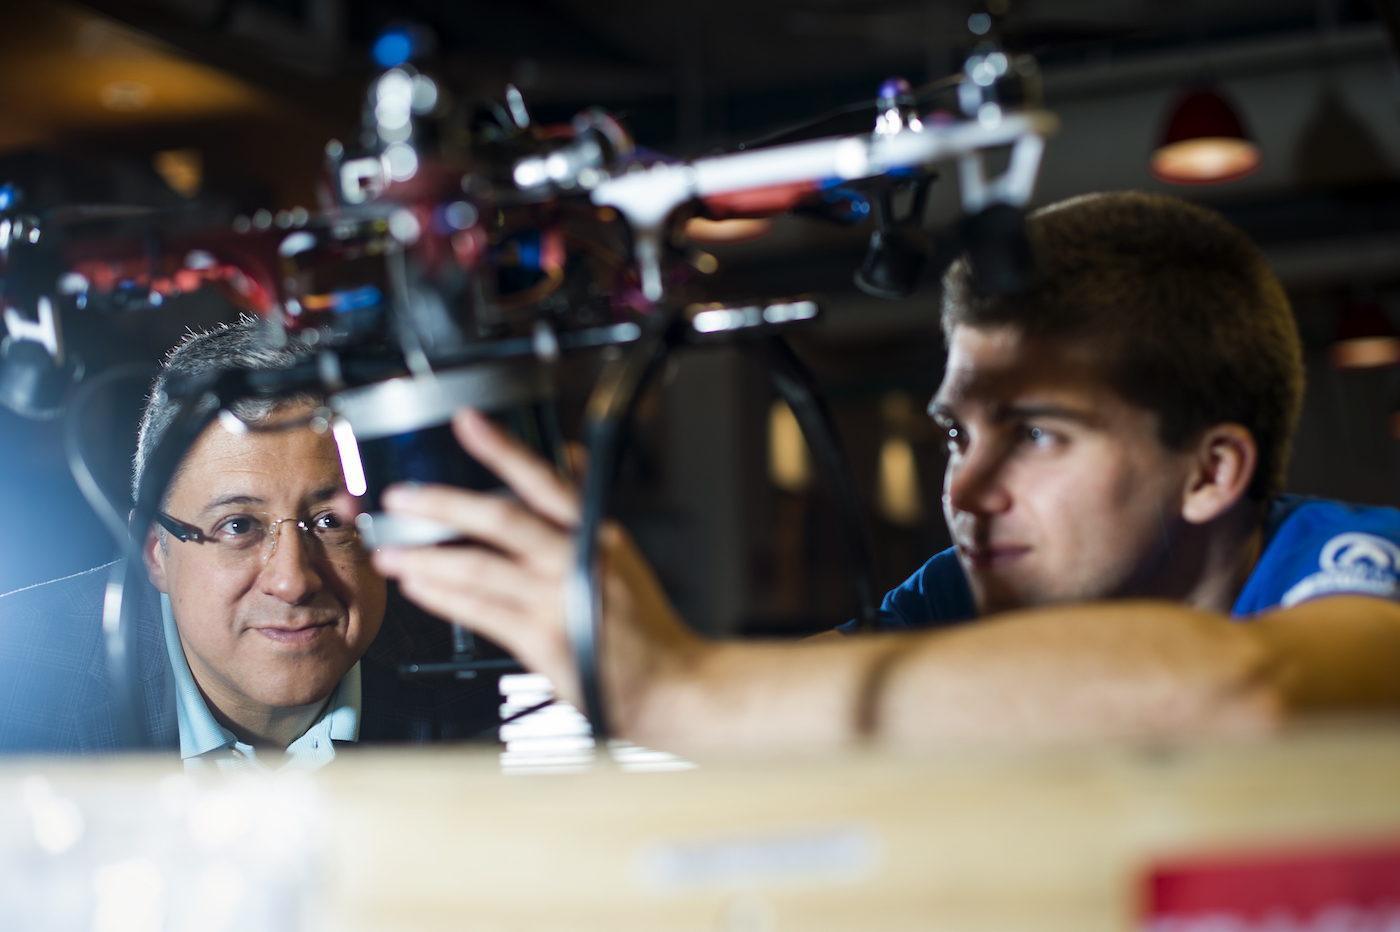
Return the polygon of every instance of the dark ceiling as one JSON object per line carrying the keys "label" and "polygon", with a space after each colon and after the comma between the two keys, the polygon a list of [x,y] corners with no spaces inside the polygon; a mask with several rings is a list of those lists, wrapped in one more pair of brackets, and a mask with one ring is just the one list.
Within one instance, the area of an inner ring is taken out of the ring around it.
{"label": "dark ceiling", "polygon": [[[187,146],[204,152],[206,193],[222,193],[237,209],[311,202],[311,184],[324,142],[353,128],[372,63],[368,48],[386,25],[425,25],[438,42],[431,68],[459,93],[500,97],[507,82],[516,83],[543,122],[563,121],[583,106],[597,103],[625,116],[639,142],[680,156],[730,147],[780,127],[871,96],[881,80],[898,73],[917,83],[951,74],[973,40],[967,17],[987,5],[954,0],[873,3],[844,0],[715,0],[704,4],[665,4],[638,0],[193,0],[33,0],[0,8],[0,155],[8,172],[24,179],[36,152],[41,163],[55,153],[104,177],[107,197],[131,198],[134,174],[159,187],[149,167],[154,152]],[[1038,54],[1048,70],[1316,29],[1326,21],[1344,26],[1377,19],[1371,0],[1239,0],[1175,3],[1164,0],[1011,0],[997,27],[1009,46]],[[115,108],[104,94],[146,86],[146,97]],[[110,180],[117,164],[127,165],[125,181]]]}
{"label": "dark ceiling", "polygon": [[[377,34],[389,24],[411,22],[428,26],[439,42],[438,67],[459,90],[497,95],[512,80],[551,118],[583,104],[599,103],[630,110],[638,137],[650,144],[687,148],[733,143],[746,135],[868,95],[889,74],[903,74],[918,83],[956,71],[961,52],[972,40],[966,18],[984,4],[943,0],[874,3],[846,0],[713,0],[704,4],[660,4],[647,0],[393,0],[92,0],[86,5],[314,114],[329,119],[353,119],[361,82],[371,69],[368,48]],[[1046,65],[1309,28],[1322,17],[1348,23],[1377,17],[1370,0],[1230,0],[1174,3],[1167,0],[1012,0],[999,24],[1008,46],[1042,55]]]}

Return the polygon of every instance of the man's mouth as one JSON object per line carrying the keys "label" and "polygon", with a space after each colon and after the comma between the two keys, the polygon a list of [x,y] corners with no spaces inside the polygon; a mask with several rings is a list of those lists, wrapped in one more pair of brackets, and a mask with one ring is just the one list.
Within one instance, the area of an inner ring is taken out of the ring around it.
{"label": "man's mouth", "polygon": [[990,570],[1004,568],[1014,563],[1029,553],[1032,548],[1021,545],[984,545],[972,546],[959,544],[959,549],[973,568],[979,570]]}
{"label": "man's mouth", "polygon": [[291,646],[302,646],[311,643],[335,626],[335,620],[328,621],[286,625],[257,627],[252,629],[275,643]]}

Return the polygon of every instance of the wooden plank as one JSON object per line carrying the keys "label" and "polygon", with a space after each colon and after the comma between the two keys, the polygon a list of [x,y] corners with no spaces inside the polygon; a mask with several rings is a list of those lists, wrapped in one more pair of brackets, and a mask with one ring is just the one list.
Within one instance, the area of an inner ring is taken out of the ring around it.
{"label": "wooden plank", "polygon": [[[1400,732],[1392,726],[1322,730],[1260,745],[957,754],[911,758],[882,755],[760,763],[707,762],[697,771],[667,774],[590,773],[586,775],[500,779],[483,758],[436,752],[407,759],[365,757],[329,780],[336,837],[331,900],[348,905],[338,927],[364,929],[657,929],[774,928],[791,929],[1126,930],[1137,925],[1140,881],[1152,862],[1181,855],[1400,838]],[[821,860],[805,872],[763,866],[803,837],[817,847],[871,838],[874,862],[842,871]],[[755,865],[748,884],[737,867],[725,883],[712,869],[657,883],[656,859],[748,858]]]}
{"label": "wooden plank", "polygon": [[[1207,855],[1400,842],[1400,723],[1390,721],[1311,727],[1272,741],[1247,744],[982,751],[905,756],[883,753],[775,760],[701,760],[698,770],[631,774],[605,762],[577,775],[505,776],[490,750],[353,751],[316,776],[189,779],[167,760],[9,761],[0,767],[0,897],[19,928],[92,928],[99,877],[146,877],[163,898],[165,932],[216,926],[207,890],[239,893],[221,908],[247,928],[252,909],[303,917],[285,927],[336,930],[732,930],[958,930],[962,932],[1125,932],[1140,925],[1141,883],[1153,864]],[[79,812],[84,829],[65,844],[63,813]],[[101,874],[116,864],[128,874]]]}

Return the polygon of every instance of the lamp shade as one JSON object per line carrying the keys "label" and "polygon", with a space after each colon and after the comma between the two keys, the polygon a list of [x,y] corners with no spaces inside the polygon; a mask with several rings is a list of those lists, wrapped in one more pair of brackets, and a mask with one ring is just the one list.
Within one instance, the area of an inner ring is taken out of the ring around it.
{"label": "lamp shade", "polygon": [[1187,91],[1174,103],[1159,143],[1150,160],[1151,173],[1159,180],[1173,184],[1200,185],[1221,183],[1240,179],[1252,174],[1263,164],[1262,152],[1249,136],[1235,108],[1215,89],[1198,87]]}
{"label": "lamp shade", "polygon": [[1378,302],[1367,300],[1351,300],[1343,308],[1339,319],[1337,332],[1328,354],[1329,361],[1334,368],[1345,370],[1379,368],[1400,364],[1400,336],[1385,316]]}

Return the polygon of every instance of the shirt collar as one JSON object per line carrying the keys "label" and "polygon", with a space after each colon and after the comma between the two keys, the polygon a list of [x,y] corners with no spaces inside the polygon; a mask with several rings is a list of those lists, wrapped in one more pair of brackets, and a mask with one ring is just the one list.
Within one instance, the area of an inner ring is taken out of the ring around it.
{"label": "shirt collar", "polygon": [[[167,653],[174,680],[181,758],[186,760],[216,751],[231,748],[239,743],[233,733],[219,724],[210,711],[195,681],[182,648],[169,597],[163,592],[160,597]],[[356,662],[336,686],[324,712],[306,733],[325,731],[332,741],[357,741],[362,707],[362,680],[360,663]],[[301,747],[306,744],[299,739],[288,748],[288,764],[295,762]],[[315,754],[318,764],[328,762],[331,756]]]}

